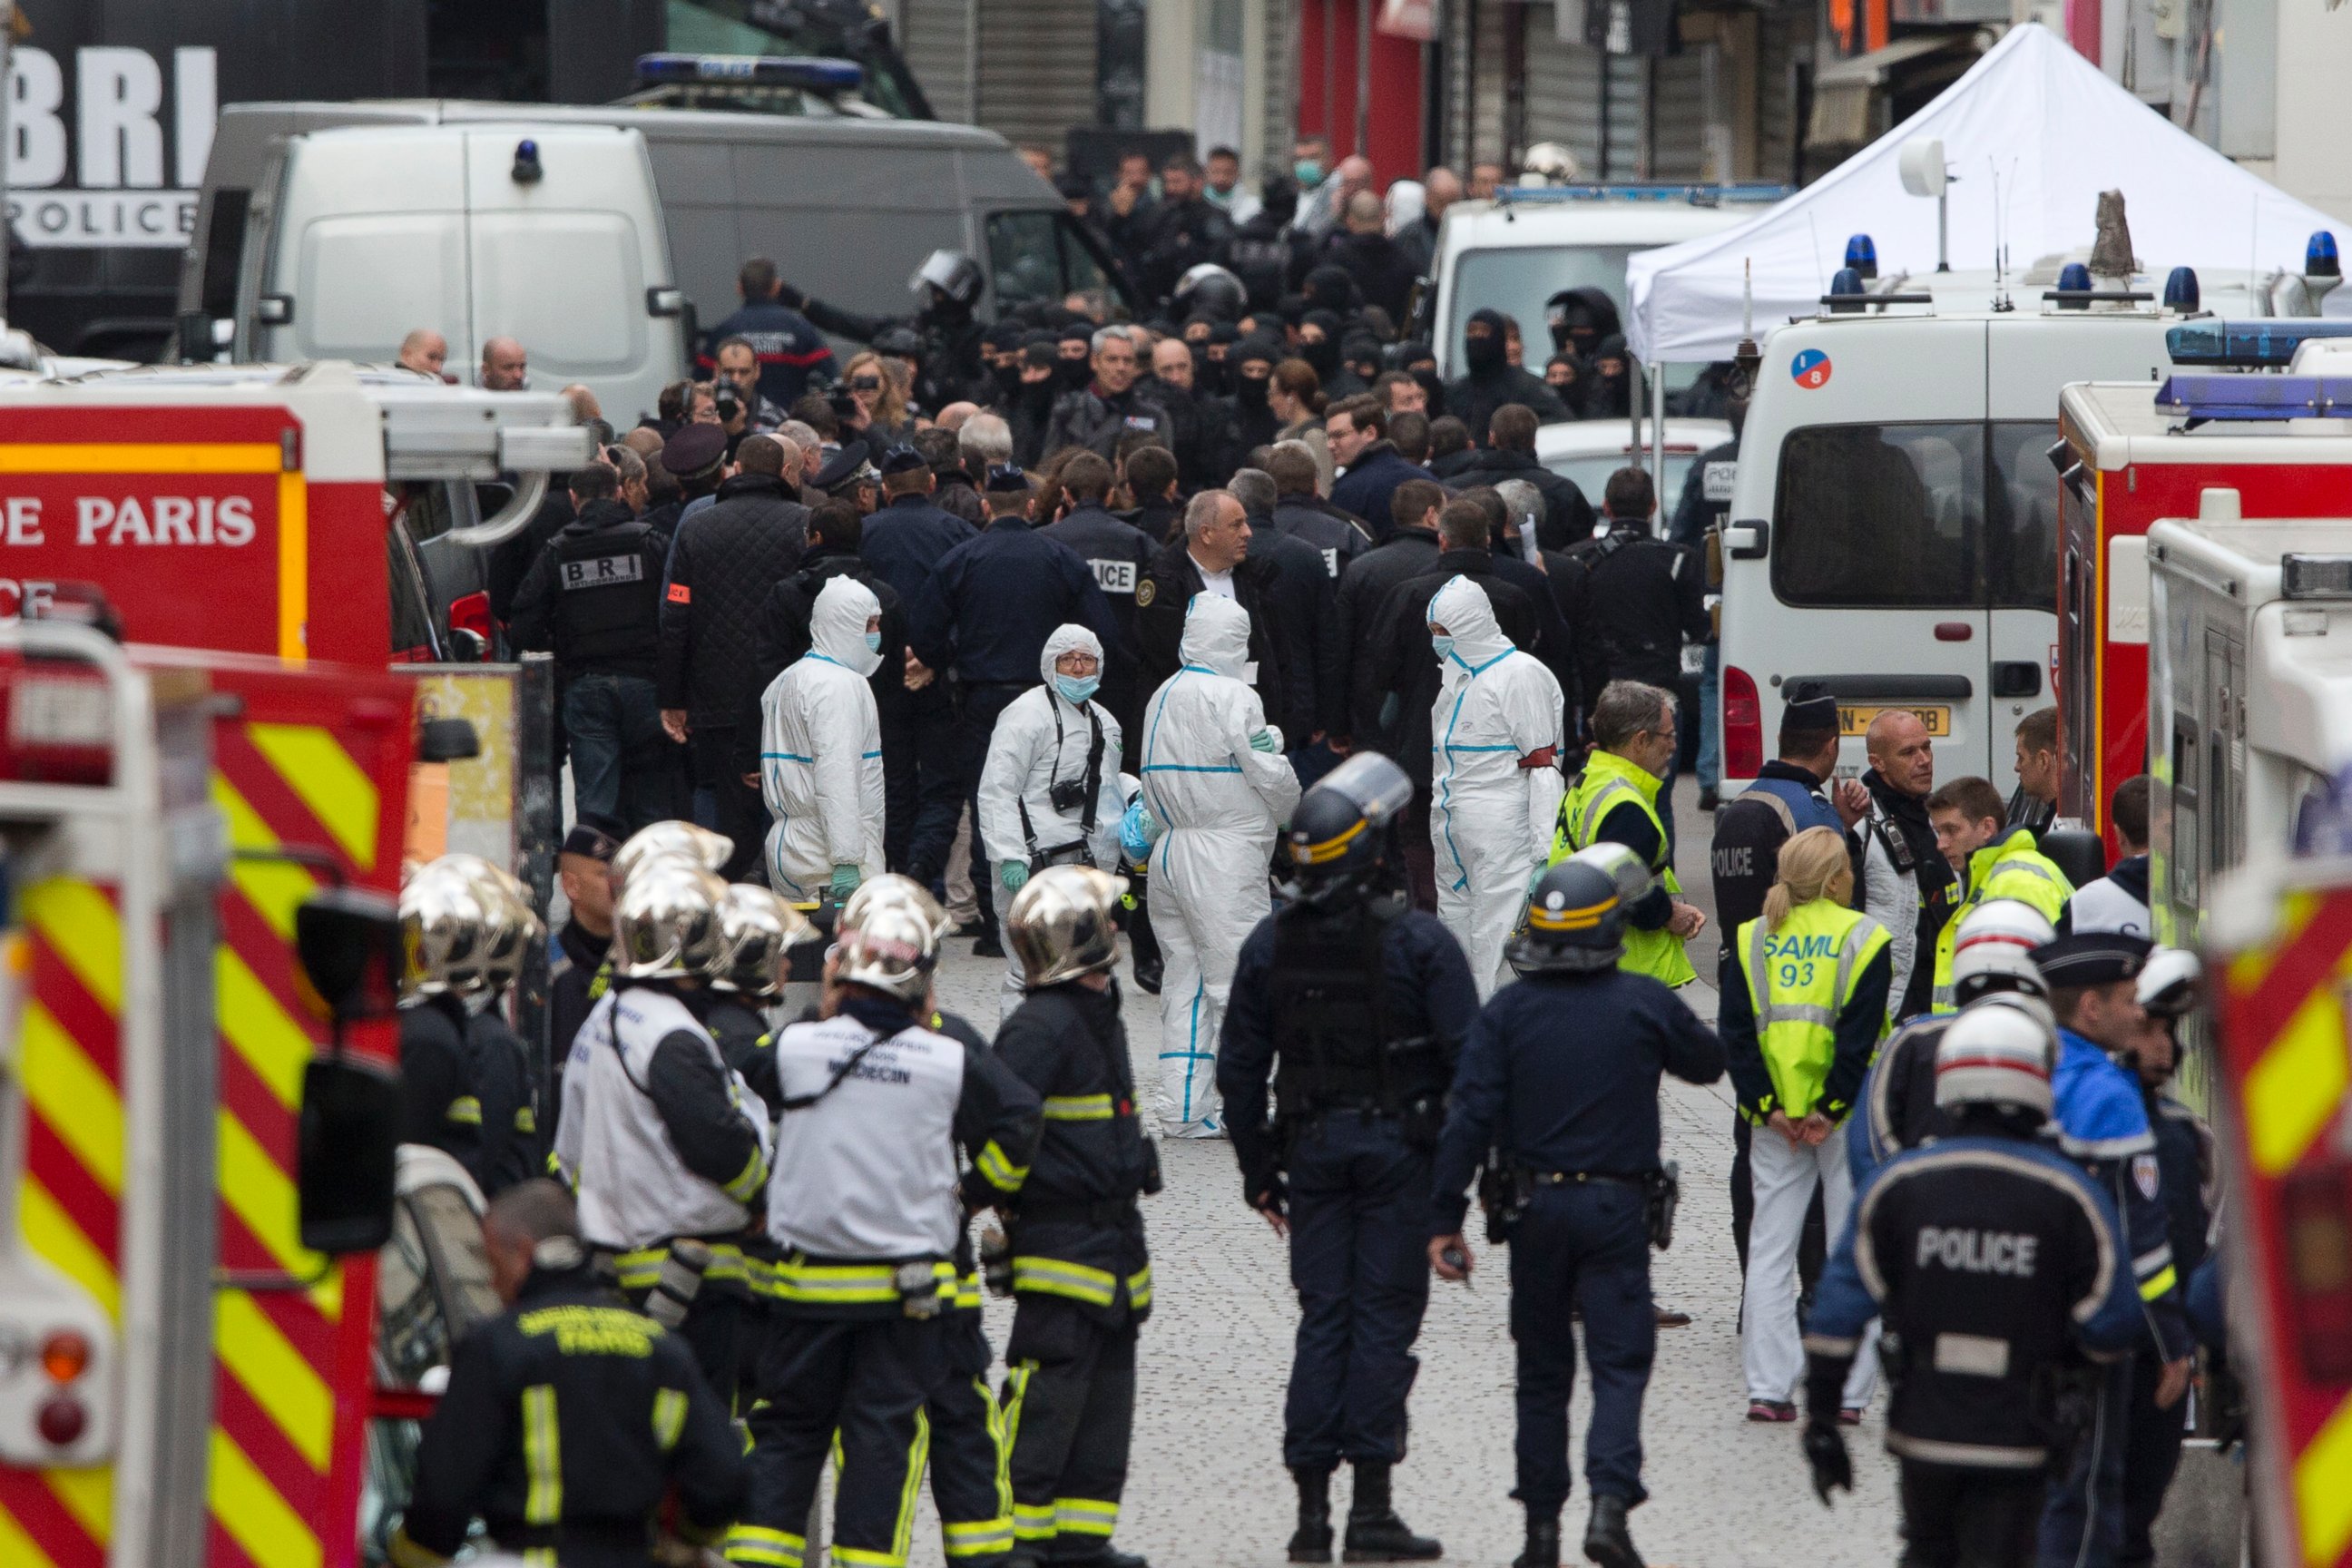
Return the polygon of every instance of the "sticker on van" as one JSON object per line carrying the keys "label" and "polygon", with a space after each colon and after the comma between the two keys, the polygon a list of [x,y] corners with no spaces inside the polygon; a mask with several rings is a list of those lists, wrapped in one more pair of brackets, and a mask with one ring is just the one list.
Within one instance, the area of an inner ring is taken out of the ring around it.
{"label": "sticker on van", "polygon": [[1820,349],[1806,349],[1799,353],[1791,362],[1791,375],[1799,386],[1808,389],[1818,389],[1826,384],[1831,378],[1832,368],[1829,356]]}

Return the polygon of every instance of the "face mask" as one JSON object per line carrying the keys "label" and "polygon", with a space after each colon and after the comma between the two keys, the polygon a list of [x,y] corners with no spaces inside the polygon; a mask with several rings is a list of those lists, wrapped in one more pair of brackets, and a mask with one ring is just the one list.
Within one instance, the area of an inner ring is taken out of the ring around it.
{"label": "face mask", "polygon": [[1482,337],[1465,337],[1465,360],[1470,370],[1475,373],[1490,370],[1501,366],[1506,361],[1506,345],[1499,333]]}
{"label": "face mask", "polygon": [[1324,173],[1319,164],[1313,160],[1302,160],[1295,161],[1293,173],[1302,191],[1310,191],[1316,188],[1322,183]]}
{"label": "face mask", "polygon": [[1071,389],[1083,389],[1092,383],[1094,374],[1090,362],[1085,358],[1060,361],[1057,368],[1062,385]]}
{"label": "face mask", "polygon": [[880,630],[870,630],[864,633],[866,644],[869,651],[878,653],[881,648],[882,639]]}
{"label": "face mask", "polygon": [[1253,408],[1264,408],[1267,400],[1268,378],[1243,375],[1236,384],[1236,397],[1242,405]]}
{"label": "face mask", "polygon": [[1448,659],[1452,655],[1455,640],[1454,637],[1446,635],[1433,634],[1431,641],[1437,659],[1442,663]]}
{"label": "face mask", "polygon": [[1056,674],[1055,686],[1061,696],[1074,706],[1082,706],[1087,702],[1099,688],[1099,679],[1091,677],[1080,678]]}
{"label": "face mask", "polygon": [[1299,356],[1317,373],[1319,381],[1328,384],[1339,368],[1339,347],[1328,338],[1315,342],[1302,342],[1298,348]]}

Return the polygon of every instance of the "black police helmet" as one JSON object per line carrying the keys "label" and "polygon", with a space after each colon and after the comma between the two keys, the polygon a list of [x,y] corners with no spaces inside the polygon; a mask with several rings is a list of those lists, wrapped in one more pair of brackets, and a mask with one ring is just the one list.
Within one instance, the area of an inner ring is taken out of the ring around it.
{"label": "black police helmet", "polygon": [[1383,873],[1401,864],[1397,827],[1412,795],[1412,782],[1395,763],[1377,752],[1359,752],[1308,791],[1292,815],[1286,838],[1297,879],[1295,891],[1308,903],[1342,902],[1369,889]]}
{"label": "black police helmet", "polygon": [[1614,966],[1622,955],[1624,921],[1621,891],[1616,882],[1599,867],[1571,858],[1549,868],[1540,879],[1529,898],[1525,928],[1512,938],[1506,955],[1516,972],[1522,975],[1602,972]]}

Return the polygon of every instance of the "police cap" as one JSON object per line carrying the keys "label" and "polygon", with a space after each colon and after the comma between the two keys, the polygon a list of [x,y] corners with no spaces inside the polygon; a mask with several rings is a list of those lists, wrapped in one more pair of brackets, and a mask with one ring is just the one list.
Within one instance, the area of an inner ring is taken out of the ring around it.
{"label": "police cap", "polygon": [[622,840],[616,829],[618,825],[607,818],[591,814],[583,816],[568,832],[561,847],[560,854],[579,856],[609,864],[620,847]]}
{"label": "police cap", "polygon": [[1026,492],[1032,488],[1028,474],[1017,465],[1004,464],[991,467],[986,477],[984,489],[989,493],[1007,493]]}
{"label": "police cap", "polygon": [[912,445],[901,444],[891,447],[884,453],[879,465],[879,471],[885,477],[927,468],[929,465],[919,451]]}
{"label": "police cap", "polygon": [[1801,680],[1790,683],[1784,695],[1783,728],[1809,731],[1835,731],[1839,728],[1838,704],[1825,683],[1818,680]]}
{"label": "police cap", "polygon": [[660,459],[665,470],[682,480],[690,480],[705,477],[719,466],[727,454],[727,434],[722,425],[699,423],[684,426],[664,445]]}
{"label": "police cap", "polygon": [[2137,979],[2147,961],[2152,944],[2146,939],[2119,932],[2087,932],[2064,935],[2033,951],[2031,956],[2045,981],[2055,989],[2101,986]]}
{"label": "police cap", "polygon": [[846,443],[820,470],[813,482],[817,489],[829,491],[852,480],[869,477],[872,471],[868,459],[869,447],[863,440]]}

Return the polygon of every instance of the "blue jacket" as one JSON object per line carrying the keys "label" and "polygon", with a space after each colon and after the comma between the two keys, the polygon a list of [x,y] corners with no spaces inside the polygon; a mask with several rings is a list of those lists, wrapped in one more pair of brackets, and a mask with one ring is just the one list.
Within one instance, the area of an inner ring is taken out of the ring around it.
{"label": "blue jacket", "polygon": [[730,336],[742,336],[751,342],[760,366],[759,395],[786,410],[815,382],[832,380],[835,358],[826,340],[803,314],[772,300],[746,303],[708,330],[697,363],[706,370],[715,368],[717,345]]}
{"label": "blue jacket", "polygon": [[1374,541],[1385,539],[1394,527],[1391,500],[1398,487],[1412,479],[1433,479],[1431,472],[1403,458],[1391,444],[1382,441],[1376,444],[1334,482],[1329,498],[1332,503],[1361,519]]}
{"label": "blue jacket", "polygon": [[1072,549],[1042,537],[1019,518],[997,518],[983,532],[950,551],[938,563],[913,604],[908,639],[918,657],[935,671],[951,668],[968,684],[1037,685],[1039,651],[1056,626],[1073,622],[1084,625],[1100,639],[1109,663],[1135,657],[1089,567]]}
{"label": "blue jacket", "polygon": [[2137,1078],[2108,1058],[2100,1047],[2071,1030],[2060,1028],[2060,1056],[2053,1078],[2055,1130],[2060,1151],[2080,1166],[2116,1205],[2123,1218],[2133,1268],[2151,1337],[2168,1361],[2187,1354],[2192,1344],[2181,1300],[2181,1289],[2169,1242],[2168,1215],[2162,1197],[2160,1163]]}
{"label": "blue jacket", "polygon": [[941,510],[921,496],[903,496],[887,503],[865,520],[859,548],[860,557],[889,584],[906,605],[915,605],[938,564],[956,546],[976,538],[979,531],[970,523]]}

